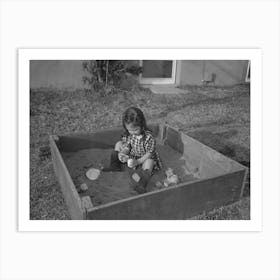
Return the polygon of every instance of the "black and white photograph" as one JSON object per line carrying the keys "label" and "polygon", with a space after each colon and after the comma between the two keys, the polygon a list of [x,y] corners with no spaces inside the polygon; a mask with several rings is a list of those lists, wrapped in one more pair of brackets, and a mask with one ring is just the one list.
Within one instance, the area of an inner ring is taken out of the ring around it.
{"label": "black and white photograph", "polygon": [[1,280],[199,280],[280,280],[280,221],[279,217],[280,117],[279,73],[280,69],[280,0],[129,0],[37,0],[0,0],[0,9],[0,273]]}
{"label": "black and white photograph", "polygon": [[72,219],[101,220],[250,220],[250,60],[30,60],[30,220]]}

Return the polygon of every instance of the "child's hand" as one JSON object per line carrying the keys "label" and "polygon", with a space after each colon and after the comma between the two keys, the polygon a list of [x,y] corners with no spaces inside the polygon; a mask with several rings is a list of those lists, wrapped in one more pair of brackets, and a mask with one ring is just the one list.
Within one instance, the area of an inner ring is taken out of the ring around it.
{"label": "child's hand", "polygon": [[129,158],[128,155],[125,154],[121,152],[119,152],[118,155],[118,159],[123,163],[127,162],[128,158]]}
{"label": "child's hand", "polygon": [[127,147],[122,147],[120,151],[120,153],[125,154],[125,155],[129,154],[129,148]]}
{"label": "child's hand", "polygon": [[128,163],[128,167],[132,168],[136,167],[139,163],[138,160],[134,159],[129,159]]}

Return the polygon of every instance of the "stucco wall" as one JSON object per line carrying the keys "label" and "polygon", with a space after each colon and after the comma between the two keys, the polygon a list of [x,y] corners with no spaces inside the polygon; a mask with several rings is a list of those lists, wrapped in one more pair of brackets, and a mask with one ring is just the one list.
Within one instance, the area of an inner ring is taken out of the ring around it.
{"label": "stucco wall", "polygon": [[[87,88],[88,86],[83,83],[83,76],[88,75],[84,70],[83,72],[82,63],[84,61],[78,60],[31,60],[30,63],[30,88],[50,87],[59,88],[57,89],[66,88],[74,88],[72,89],[81,88]],[[129,66],[134,65],[138,65],[139,61],[135,60],[131,60],[128,64]]]}
{"label": "stucco wall", "polygon": [[184,60],[178,62],[176,83],[180,85],[190,84],[191,85],[202,85],[202,80],[211,77],[212,73],[216,75],[215,85],[232,85],[240,83],[245,81],[245,77],[248,63],[248,61],[244,60],[194,60]]}
{"label": "stucco wall", "polygon": [[68,88],[81,88],[85,87],[83,83],[82,78],[85,73],[82,68],[82,61],[78,60],[46,60],[42,61],[38,60],[30,61],[30,87],[33,88],[45,87]]}
{"label": "stucco wall", "polygon": [[[176,84],[181,85],[189,84],[198,85],[202,85],[202,80],[213,73],[216,74],[216,85],[231,85],[240,83],[245,81],[245,77],[247,68],[248,61],[236,60],[209,60],[205,61],[201,60],[187,60],[182,61],[177,61],[176,78]],[[82,70],[82,61],[76,60],[35,60],[30,62],[30,84],[31,88],[47,87],[66,88],[82,88],[87,87],[83,84],[82,77],[87,74]],[[135,60],[130,62],[131,65],[139,63]]]}

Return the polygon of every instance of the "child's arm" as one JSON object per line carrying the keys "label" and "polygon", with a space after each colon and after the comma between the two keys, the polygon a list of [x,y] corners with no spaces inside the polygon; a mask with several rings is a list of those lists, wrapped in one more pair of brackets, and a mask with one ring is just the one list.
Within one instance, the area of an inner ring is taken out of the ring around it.
{"label": "child's arm", "polygon": [[128,158],[129,158],[128,153],[129,155],[130,149],[128,147],[124,147],[123,149],[122,147],[118,155],[119,160],[124,163],[127,162]]}
{"label": "child's arm", "polygon": [[136,160],[137,164],[137,165],[142,164],[148,159],[151,158],[151,153],[149,152],[147,153],[142,157]]}
{"label": "child's arm", "polygon": [[131,150],[130,141],[129,137],[123,136],[121,141],[120,152],[126,154],[128,154],[130,151]]}
{"label": "child's arm", "polygon": [[131,149],[129,141],[130,140],[126,137],[122,137],[121,144],[120,142],[120,147],[118,157],[120,161],[124,163],[125,161],[126,163],[128,158],[128,154],[129,154]]}
{"label": "child's arm", "polygon": [[124,147],[121,147],[120,153],[128,155],[130,151],[129,147],[125,146],[122,146]]}
{"label": "child's arm", "polygon": [[148,159],[151,158],[152,153],[155,151],[156,143],[154,137],[150,134],[148,134],[145,142],[145,146],[146,154],[142,157],[137,160],[137,165],[142,164]]}

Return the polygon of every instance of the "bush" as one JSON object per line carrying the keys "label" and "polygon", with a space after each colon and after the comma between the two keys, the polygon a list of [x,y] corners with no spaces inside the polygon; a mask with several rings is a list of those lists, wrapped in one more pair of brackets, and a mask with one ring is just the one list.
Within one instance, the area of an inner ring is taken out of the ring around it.
{"label": "bush", "polygon": [[98,92],[102,95],[103,94],[107,94],[113,92],[115,92],[114,88],[119,88],[124,80],[127,79],[127,74],[134,75],[139,75],[143,69],[139,66],[134,65],[132,66],[128,66],[127,61],[119,60],[90,60],[88,61],[83,61],[83,70],[88,74],[85,76],[83,76],[83,83],[88,84],[93,92]]}

